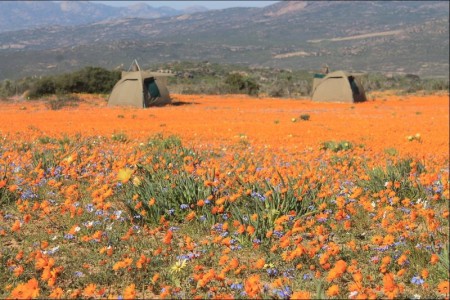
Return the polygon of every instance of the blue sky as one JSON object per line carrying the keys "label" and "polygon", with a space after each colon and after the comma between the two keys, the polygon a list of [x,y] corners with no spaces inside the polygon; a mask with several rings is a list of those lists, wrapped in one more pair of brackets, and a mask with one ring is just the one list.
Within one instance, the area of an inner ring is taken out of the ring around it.
{"label": "blue sky", "polygon": [[270,5],[275,3],[279,1],[92,1],[90,2],[100,3],[112,6],[127,6],[136,3],[145,3],[150,6],[157,7],[166,6],[171,7],[177,9],[181,9],[192,6],[203,6],[209,9],[220,9],[234,7],[262,7]]}

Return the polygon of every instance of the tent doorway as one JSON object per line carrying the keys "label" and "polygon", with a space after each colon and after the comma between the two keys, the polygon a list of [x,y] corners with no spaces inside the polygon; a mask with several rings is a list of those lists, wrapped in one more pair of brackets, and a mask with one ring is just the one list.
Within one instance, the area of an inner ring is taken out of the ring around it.
{"label": "tent doorway", "polygon": [[151,78],[146,78],[144,81],[144,94],[145,103],[144,107],[150,107],[161,95],[160,91],[158,87],[154,78],[153,77]]}

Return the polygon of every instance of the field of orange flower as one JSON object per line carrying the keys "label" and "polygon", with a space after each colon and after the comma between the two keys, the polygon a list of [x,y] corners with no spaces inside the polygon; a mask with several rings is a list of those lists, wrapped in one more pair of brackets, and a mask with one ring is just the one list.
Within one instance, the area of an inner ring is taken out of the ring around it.
{"label": "field of orange flower", "polygon": [[226,298],[306,299],[311,298],[449,298],[449,95],[416,95],[374,94],[370,102],[354,104],[317,103],[306,100],[256,98],[232,95],[213,96],[175,95],[173,105],[150,109],[108,108],[103,96],[83,95],[80,105],[52,111],[44,101],[0,102],[0,290],[0,298]]}

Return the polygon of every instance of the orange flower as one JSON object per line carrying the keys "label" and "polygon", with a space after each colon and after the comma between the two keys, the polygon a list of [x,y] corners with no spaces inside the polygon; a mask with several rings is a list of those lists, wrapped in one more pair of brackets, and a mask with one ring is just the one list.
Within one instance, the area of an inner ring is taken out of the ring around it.
{"label": "orange flower", "polygon": [[125,299],[135,299],[136,297],[135,284],[133,283],[126,287],[123,293],[124,300]]}
{"label": "orange flower", "polygon": [[224,256],[221,256],[218,263],[220,266],[225,265],[229,258],[227,255],[222,255]]}
{"label": "orange flower", "polygon": [[14,272],[14,276],[18,277],[22,274],[24,270],[23,266],[19,266],[15,268],[13,274]]}
{"label": "orange flower", "polygon": [[261,259],[258,259],[254,265],[256,269],[261,269],[263,268],[265,264],[265,260],[263,258],[259,258]]}
{"label": "orange flower", "polygon": [[383,286],[385,294],[390,298],[396,298],[394,297],[398,294],[399,290],[398,286],[395,284],[394,279],[394,275],[391,273],[386,273],[383,278]]}
{"label": "orange flower", "polygon": [[159,273],[155,273],[152,278],[152,283],[155,284],[157,280],[158,280],[160,276]]}
{"label": "orange flower", "polygon": [[231,269],[235,269],[239,266],[239,262],[237,258],[234,258],[230,261],[229,266]]}
{"label": "orange flower", "polygon": [[383,242],[382,244],[386,246],[388,245],[392,245],[394,243],[395,239],[393,235],[389,234],[387,235],[383,238]]}
{"label": "orange flower", "polygon": [[390,264],[391,260],[391,257],[389,256],[384,256],[382,259],[382,264],[385,265]]}
{"label": "orange flower", "polygon": [[338,285],[335,284],[331,286],[327,289],[326,294],[326,295],[330,297],[336,296],[340,293]]}
{"label": "orange flower", "polygon": [[439,260],[439,256],[437,254],[433,254],[431,255],[431,259],[430,261],[432,265],[436,264]]}
{"label": "orange flower", "polygon": [[246,230],[249,235],[253,235],[255,231],[255,228],[253,226],[249,225],[248,225]]}
{"label": "orange flower", "polygon": [[336,262],[334,267],[330,270],[327,277],[327,281],[331,282],[333,280],[342,276],[345,271],[347,267],[347,263],[345,261],[341,260],[340,260]]}
{"label": "orange flower", "polygon": [[173,234],[174,233],[170,230],[168,231],[167,232],[163,240],[163,243],[166,244],[170,244],[172,240]]}
{"label": "orange flower", "polygon": [[29,223],[29,222],[31,219],[32,218],[30,214],[26,214],[24,217],[24,221],[25,223]]}
{"label": "orange flower", "polygon": [[19,220],[16,220],[13,224],[11,228],[11,231],[15,232],[20,230],[21,226],[21,224]]}
{"label": "orange flower", "polygon": [[16,256],[15,259],[18,260],[18,261],[22,259],[24,254],[23,250],[20,250]]}
{"label": "orange flower", "polygon": [[113,266],[113,270],[116,271],[118,270],[126,267],[126,264],[122,261],[120,261],[116,263]]}
{"label": "orange flower", "polygon": [[246,292],[249,297],[253,298],[258,297],[262,289],[262,285],[260,282],[260,276],[258,275],[251,275],[246,281],[245,279],[245,283],[244,287]]}
{"label": "orange flower", "polygon": [[450,281],[446,280],[448,281],[441,281],[438,285],[438,292],[442,294],[444,294],[448,296],[449,293]]}
{"label": "orange flower", "polygon": [[58,287],[58,288],[53,289],[51,293],[49,294],[49,298],[54,299],[62,299],[64,295],[64,293],[62,289]]}
{"label": "orange flower", "polygon": [[190,221],[195,218],[196,214],[196,213],[195,211],[191,211],[186,217],[186,221]]}
{"label": "orange flower", "polygon": [[311,299],[311,293],[306,291],[300,290],[298,291],[293,292],[290,298],[291,299],[302,299],[307,300]]}
{"label": "orange flower", "polygon": [[83,296],[88,297],[88,298],[94,296],[96,293],[96,285],[94,284],[89,284],[83,291]]}
{"label": "orange flower", "polygon": [[379,235],[375,235],[377,236],[372,237],[371,241],[373,241],[371,242],[377,245],[381,245],[383,241],[383,237]]}
{"label": "orange flower", "polygon": [[19,284],[11,293],[11,298],[22,299],[33,299],[38,297],[39,295],[39,289],[38,282],[35,278],[31,278],[26,284]]}
{"label": "orange flower", "polygon": [[82,292],[78,289],[76,289],[70,294],[69,298],[74,298],[79,297],[79,296],[81,293]]}
{"label": "orange flower", "polygon": [[401,267],[407,260],[407,256],[404,254],[403,254],[398,258],[397,262]]}

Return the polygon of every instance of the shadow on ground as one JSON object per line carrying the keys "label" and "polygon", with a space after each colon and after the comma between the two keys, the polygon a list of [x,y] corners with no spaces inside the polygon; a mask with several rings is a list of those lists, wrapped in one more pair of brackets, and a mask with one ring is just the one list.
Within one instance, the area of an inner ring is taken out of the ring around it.
{"label": "shadow on ground", "polygon": [[192,105],[198,104],[200,103],[194,102],[188,102],[178,101],[174,101],[176,102],[172,102],[171,105],[174,106]]}

